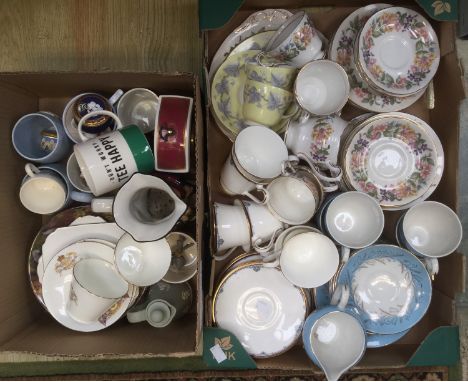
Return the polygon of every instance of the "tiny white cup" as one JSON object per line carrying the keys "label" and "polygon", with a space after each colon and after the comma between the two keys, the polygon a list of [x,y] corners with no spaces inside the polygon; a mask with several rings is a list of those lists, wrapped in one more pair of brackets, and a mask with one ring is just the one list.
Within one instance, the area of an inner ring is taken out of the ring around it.
{"label": "tiny white cup", "polygon": [[156,120],[159,108],[159,98],[155,93],[148,89],[144,88],[134,88],[124,93],[119,100],[117,107],[117,114],[123,125],[129,125],[134,124],[138,126],[143,133],[148,133],[154,130],[156,125]]}
{"label": "tiny white cup", "polygon": [[112,264],[101,259],[90,258],[80,260],[76,263],[73,269],[73,277],[70,288],[70,296],[67,305],[67,311],[71,318],[79,322],[86,323],[94,322],[113,305],[116,301],[124,296],[128,293],[129,285],[118,273]]}

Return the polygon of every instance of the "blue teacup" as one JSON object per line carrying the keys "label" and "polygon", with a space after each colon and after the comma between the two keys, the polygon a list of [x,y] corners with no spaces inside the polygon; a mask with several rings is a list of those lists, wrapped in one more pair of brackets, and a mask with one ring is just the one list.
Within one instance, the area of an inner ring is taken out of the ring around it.
{"label": "blue teacup", "polygon": [[49,214],[54,213],[68,206],[73,201],[84,203],[90,203],[92,198],[92,194],[77,191],[72,185],[67,177],[66,166],[60,163],[47,164],[37,167],[30,163],[25,165],[26,176],[23,178],[20,189],[20,199],[23,205],[32,212],[40,214]]}
{"label": "blue teacup", "polygon": [[[45,112],[38,112],[25,115],[18,120],[15,125],[12,132],[12,142],[15,149],[19,155],[29,161],[40,163],[52,163],[60,161],[69,155],[72,149],[72,144],[65,131],[60,118],[53,113]],[[55,145],[45,145],[44,136],[54,136]]]}

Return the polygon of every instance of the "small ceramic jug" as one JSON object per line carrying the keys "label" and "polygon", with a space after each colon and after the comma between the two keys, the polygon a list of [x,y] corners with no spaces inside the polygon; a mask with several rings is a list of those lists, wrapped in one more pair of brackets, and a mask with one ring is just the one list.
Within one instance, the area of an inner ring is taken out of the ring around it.
{"label": "small ceramic jug", "polygon": [[189,310],[192,304],[193,296],[192,289],[189,283],[172,284],[161,281],[150,288],[146,301],[130,309],[127,313],[127,318],[130,323],[136,323],[146,321],[152,326],[158,328],[162,328],[167,326],[174,320],[178,319],[185,315]]}

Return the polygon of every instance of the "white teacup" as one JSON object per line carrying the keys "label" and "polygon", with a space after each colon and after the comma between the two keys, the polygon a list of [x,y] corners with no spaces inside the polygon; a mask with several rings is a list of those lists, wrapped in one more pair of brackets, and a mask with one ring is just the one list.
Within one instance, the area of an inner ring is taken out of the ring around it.
{"label": "white teacup", "polygon": [[348,99],[350,88],[347,72],[338,64],[329,60],[319,60],[308,63],[300,70],[296,79],[294,88],[296,99],[300,106],[307,112],[313,115],[323,116],[338,113],[345,105]]}
{"label": "white teacup", "polygon": [[350,253],[350,249],[357,249],[366,247],[372,244],[378,240],[383,231],[384,225],[384,214],[379,204],[375,199],[364,193],[356,191],[349,191],[339,195],[332,200],[325,211],[323,218],[324,227],[328,234],[338,243],[342,246],[342,261],[344,262],[348,260]]}
{"label": "white teacup", "polygon": [[148,89],[142,88],[136,88],[129,90],[122,95],[117,106],[117,114],[124,126],[133,124],[138,126],[143,133],[148,133],[154,130],[156,125],[156,119],[159,107],[159,98],[155,93]]}
{"label": "white teacup", "polygon": [[251,244],[256,251],[261,250],[261,244],[270,241],[270,245],[269,243],[266,248],[270,247],[277,234],[281,232],[285,227],[285,225],[271,213],[269,209],[264,205],[241,200],[235,200],[234,204],[243,206],[247,214],[251,231]]}
{"label": "white teacup", "polygon": [[316,232],[306,232],[295,235],[285,242],[281,251],[276,260],[270,263],[266,263],[265,266],[274,267],[280,266],[281,270],[287,279],[296,286],[304,288],[316,288],[328,282],[337,271],[339,264],[339,256],[338,251],[334,243],[323,234]]}
{"label": "white teacup", "polygon": [[278,30],[273,36],[267,45],[265,49],[268,55],[277,59],[290,62],[295,66],[299,68],[309,62],[323,57],[322,45],[323,43],[318,32],[317,32],[308,16],[304,11],[300,11],[289,18]]}
{"label": "white teacup", "polygon": [[[214,225],[212,233],[214,236],[215,242],[214,244],[217,255],[214,257],[220,260],[227,257],[238,247],[242,247],[245,251],[249,251],[251,246],[251,232],[250,223],[246,214],[245,209],[242,204],[229,205],[218,203],[213,203],[211,210],[212,215],[211,219]],[[228,252],[222,255],[226,250]]]}
{"label": "white teacup", "polygon": [[136,173],[120,189],[114,198],[97,198],[92,200],[91,205],[93,212],[106,213],[113,213],[116,224],[126,231],[137,241],[153,241],[158,240],[168,234],[188,207],[172,190],[168,184],[158,177]]}
{"label": "white teacup", "polygon": [[112,264],[101,259],[93,258],[87,258],[77,262],[73,269],[73,278],[70,289],[70,295],[66,309],[71,318],[79,322],[85,323],[94,322],[116,302],[128,293],[129,285],[117,272]]}
{"label": "white teacup", "polygon": [[398,235],[402,245],[418,256],[433,258],[438,258],[448,256],[458,248],[462,239],[463,231],[461,223],[456,213],[446,205],[435,201],[425,201],[412,207],[407,211],[398,225]]}

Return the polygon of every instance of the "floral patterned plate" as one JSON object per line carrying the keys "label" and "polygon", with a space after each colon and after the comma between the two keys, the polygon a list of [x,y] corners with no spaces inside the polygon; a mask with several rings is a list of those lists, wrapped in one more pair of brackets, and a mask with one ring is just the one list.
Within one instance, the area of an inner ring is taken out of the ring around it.
{"label": "floral patterned plate", "polygon": [[43,278],[42,289],[44,302],[50,314],[62,325],[70,329],[83,332],[91,332],[101,330],[113,324],[125,313],[135,295],[138,295],[138,287],[131,285],[127,294],[116,302],[113,306],[94,322],[85,324],[74,320],[68,315],[66,307],[69,299],[73,268],[78,261],[85,258],[99,258],[113,263],[114,259],[114,249],[102,243],[90,242],[83,242],[73,244],[63,249],[54,257],[46,268]]}
{"label": "floral patterned plate", "polygon": [[439,183],[443,171],[444,159],[441,143],[434,131],[423,121],[416,117],[403,113],[387,113],[373,117],[357,127],[350,135],[344,147],[342,162],[346,182],[349,188],[366,193],[377,199],[383,209],[396,209],[407,208],[409,203],[427,198]]}
{"label": "floral patterned plate", "polygon": [[357,53],[360,66],[363,72],[372,85],[389,94],[403,96],[411,95],[425,88],[434,76],[437,70],[440,59],[439,43],[435,32],[428,21],[416,11],[402,7],[392,7],[381,10],[370,17],[363,27],[358,38]]}
{"label": "floral patterned plate", "polygon": [[423,263],[408,251],[393,245],[375,245],[360,250],[354,254],[344,266],[338,277],[338,284],[349,286],[351,291],[348,304],[354,312],[360,316],[366,331],[379,334],[393,334],[402,332],[411,328],[424,316],[430,304],[432,292],[431,279]]}
{"label": "floral patterned plate", "polygon": [[[232,53],[234,49],[249,38],[262,32],[275,31],[293,14],[285,9],[266,9],[261,11],[256,12],[251,15],[230,34],[223,42],[215,54],[212,60],[209,72],[209,78],[211,79],[226,58]],[[251,51],[254,47],[247,48]]]}
{"label": "floral patterned plate", "polygon": [[233,55],[227,58],[225,62],[220,66],[214,77],[211,88],[211,106],[218,125],[222,132],[227,135],[229,139],[234,140],[238,133],[247,126],[243,119],[243,95],[246,76],[244,68],[246,63],[256,61],[256,57],[260,51],[256,50],[252,50]]}
{"label": "floral patterned plate", "polygon": [[379,93],[370,88],[367,84],[360,76],[355,64],[354,57],[354,49],[355,41],[361,28],[372,14],[384,8],[391,7],[387,4],[373,4],[358,9],[352,13],[342,22],[337,31],[330,46],[329,55],[330,59],[340,64],[346,71],[348,75],[351,89],[349,99],[356,106],[366,110],[377,112],[388,112],[401,110],[407,108],[415,102],[424,94],[423,90],[414,95],[406,97],[397,97]]}
{"label": "floral patterned plate", "polygon": [[293,285],[287,280],[279,269],[266,267],[260,262],[251,262],[236,268],[226,275],[219,285],[213,300],[213,321],[221,328],[232,332],[239,340],[249,354],[258,358],[270,357],[278,355],[286,351],[295,344],[300,336],[307,313],[307,298],[303,290]]}

